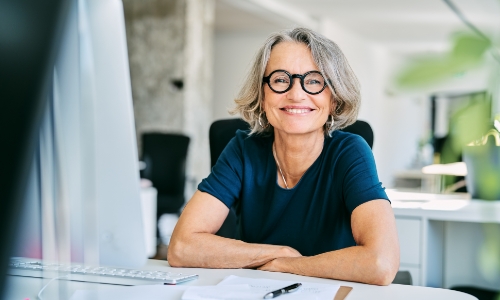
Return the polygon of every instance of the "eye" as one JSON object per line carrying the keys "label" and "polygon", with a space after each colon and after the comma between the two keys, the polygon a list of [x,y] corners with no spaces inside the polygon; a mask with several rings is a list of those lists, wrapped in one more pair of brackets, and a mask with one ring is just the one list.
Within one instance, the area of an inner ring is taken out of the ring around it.
{"label": "eye", "polygon": [[310,79],[312,80],[308,80],[306,83],[306,84],[311,85],[322,84],[322,82],[319,82],[321,81],[314,79]]}
{"label": "eye", "polygon": [[318,73],[310,73],[305,77],[304,82],[305,84],[310,86],[314,85],[323,86],[325,82],[323,77]]}
{"label": "eye", "polygon": [[280,77],[273,78],[272,82],[275,83],[280,84],[278,83],[283,83],[287,84],[289,83],[289,79],[288,76],[278,76]]}

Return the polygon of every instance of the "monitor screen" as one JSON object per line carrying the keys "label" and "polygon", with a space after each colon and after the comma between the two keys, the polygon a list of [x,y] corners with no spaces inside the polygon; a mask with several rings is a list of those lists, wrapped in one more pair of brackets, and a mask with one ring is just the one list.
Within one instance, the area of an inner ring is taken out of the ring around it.
{"label": "monitor screen", "polygon": [[74,0],[64,30],[62,44],[54,69],[49,97],[38,139],[38,148],[33,158],[22,228],[15,256],[36,258],[49,261],[68,262],[135,268],[144,265],[147,258],[141,210],[138,161],[124,20],[122,2],[118,0]]}

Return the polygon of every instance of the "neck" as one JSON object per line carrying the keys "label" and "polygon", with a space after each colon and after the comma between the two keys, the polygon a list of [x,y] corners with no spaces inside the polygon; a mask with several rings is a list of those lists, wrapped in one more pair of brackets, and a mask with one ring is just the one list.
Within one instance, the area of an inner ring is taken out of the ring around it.
{"label": "neck", "polygon": [[282,187],[286,187],[284,181],[286,181],[289,189],[295,186],[303,175],[319,156],[323,148],[324,140],[324,134],[322,130],[316,134],[302,135],[285,135],[275,131],[275,136],[274,143],[276,159],[285,180],[280,179],[282,174],[278,174],[278,181]]}

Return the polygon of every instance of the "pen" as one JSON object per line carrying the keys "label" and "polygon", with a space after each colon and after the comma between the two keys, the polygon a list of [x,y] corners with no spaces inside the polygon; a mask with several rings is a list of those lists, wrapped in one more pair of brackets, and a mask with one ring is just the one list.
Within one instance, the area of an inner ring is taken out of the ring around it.
{"label": "pen", "polygon": [[277,297],[283,294],[290,293],[294,292],[298,290],[302,284],[300,283],[296,283],[291,285],[275,291],[270,292],[263,297],[263,299],[269,299]]}

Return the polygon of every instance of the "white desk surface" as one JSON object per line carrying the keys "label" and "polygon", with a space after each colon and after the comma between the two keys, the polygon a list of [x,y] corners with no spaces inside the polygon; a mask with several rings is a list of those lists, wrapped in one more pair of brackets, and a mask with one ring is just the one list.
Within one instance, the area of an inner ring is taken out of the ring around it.
{"label": "white desk surface", "polygon": [[[396,299],[402,299],[411,300],[415,299],[438,300],[452,299],[457,300],[472,300],[477,298],[470,295],[450,290],[415,286],[396,285],[384,286],[376,286],[364,284],[308,277],[300,276],[291,274],[242,269],[201,269],[195,268],[191,269],[175,268],[174,270],[178,272],[189,273],[195,273],[199,275],[199,279],[182,284],[191,286],[214,285],[218,283],[225,277],[229,275],[235,275],[243,277],[276,279],[283,280],[289,280],[301,282],[315,282],[329,284],[337,284],[353,287],[353,289],[345,300],[352,300],[381,299],[385,300]],[[35,299],[42,286],[48,282],[48,279],[43,279],[26,277],[8,276],[7,281],[9,290],[7,299]],[[114,288],[117,286],[91,283],[73,282],[67,282],[62,289],[60,286],[58,290],[59,295],[58,299],[69,299],[74,292],[79,289],[87,289],[100,290]],[[149,260],[147,264],[143,269],[154,270],[166,270],[171,269],[166,261],[153,260]],[[54,299],[49,288],[47,288],[47,295],[44,291],[44,299]],[[177,297],[169,297],[166,295],[165,299],[180,299]]]}
{"label": "white desk surface", "polygon": [[500,223],[500,201],[493,201],[470,199],[469,194],[431,194],[423,193],[401,192],[392,190],[387,190],[387,194],[391,200],[393,209],[396,216],[420,217],[424,217],[430,220],[467,222],[488,223]]}

